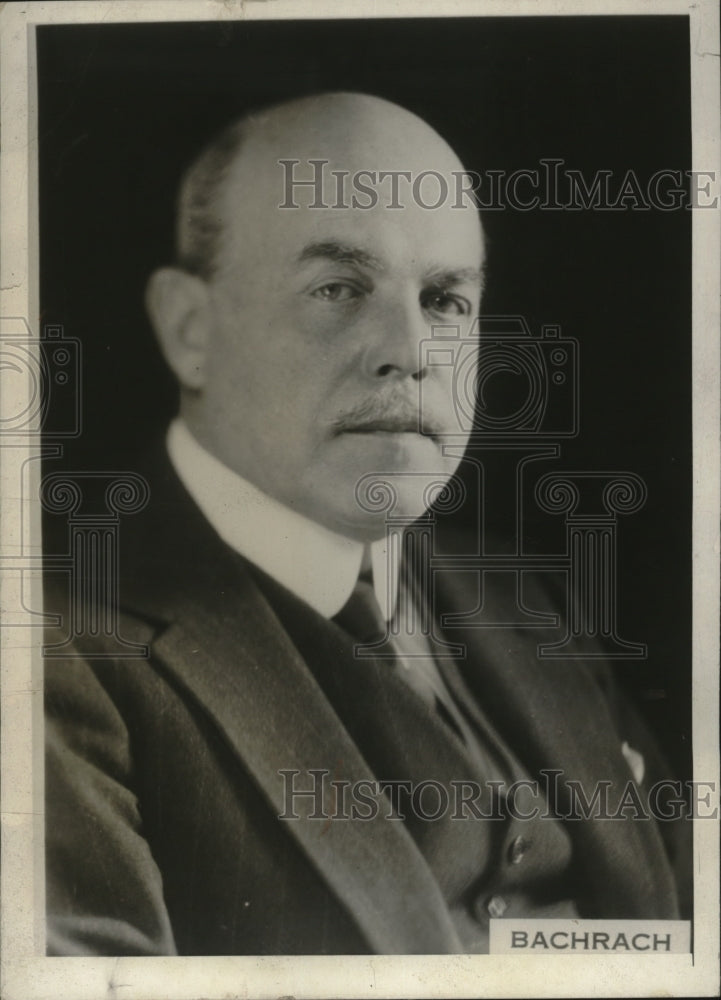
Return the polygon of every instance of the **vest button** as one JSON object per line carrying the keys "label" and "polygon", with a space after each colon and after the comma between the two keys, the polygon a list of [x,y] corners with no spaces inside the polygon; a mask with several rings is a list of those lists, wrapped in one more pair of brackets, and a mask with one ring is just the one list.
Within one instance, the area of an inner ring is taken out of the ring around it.
{"label": "vest button", "polygon": [[487,901],[486,908],[490,917],[497,919],[502,917],[506,910],[508,904],[502,896],[498,895],[494,895]]}
{"label": "vest button", "polygon": [[530,841],[520,834],[510,844],[508,850],[508,859],[510,863],[514,865],[520,864],[526,854],[531,846]]}
{"label": "vest button", "polygon": [[508,902],[500,895],[496,894],[489,896],[485,896],[482,894],[476,898],[471,907],[473,914],[478,922],[484,927],[488,927],[489,920],[489,916],[493,918],[501,918],[508,908]]}

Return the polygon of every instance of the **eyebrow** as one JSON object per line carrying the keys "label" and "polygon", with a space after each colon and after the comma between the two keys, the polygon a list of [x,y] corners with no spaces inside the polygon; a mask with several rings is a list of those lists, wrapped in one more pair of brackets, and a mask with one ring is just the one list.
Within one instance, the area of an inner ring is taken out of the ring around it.
{"label": "eyebrow", "polygon": [[484,288],[486,267],[484,262],[480,267],[471,267],[449,268],[443,267],[431,268],[426,275],[426,279],[439,287],[449,287],[466,283],[478,284],[482,290]]}
{"label": "eyebrow", "polygon": [[[362,248],[332,240],[315,241],[305,245],[295,259],[298,264],[320,259],[346,264],[353,264],[377,271],[385,271],[385,266],[380,258]],[[482,291],[485,283],[485,262],[479,267],[448,268],[440,265],[431,267],[426,275],[426,280],[438,287],[449,287],[466,283],[478,284]]]}
{"label": "eyebrow", "polygon": [[324,259],[333,261],[337,263],[354,264],[373,270],[380,271],[385,269],[381,260],[373,254],[361,248],[335,241],[319,241],[307,244],[296,257],[296,261],[300,264],[317,259]]}

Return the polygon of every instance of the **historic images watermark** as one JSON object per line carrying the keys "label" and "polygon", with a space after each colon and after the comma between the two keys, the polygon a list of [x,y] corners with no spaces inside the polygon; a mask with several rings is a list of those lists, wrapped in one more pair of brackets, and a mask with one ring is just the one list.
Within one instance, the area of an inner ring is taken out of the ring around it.
{"label": "historic images watermark", "polygon": [[410,816],[423,821],[451,820],[456,821],[478,820],[531,822],[537,820],[587,821],[649,821],[672,822],[682,819],[719,819],[717,783],[711,781],[662,779],[647,788],[631,777],[622,787],[614,787],[611,781],[599,781],[591,788],[585,788],[579,780],[565,778],[563,769],[541,769],[540,779],[524,779],[511,782],[462,779],[443,782],[433,779],[419,781],[362,779],[353,782],[333,776],[328,768],[311,768],[304,772],[290,768],[278,770],[283,784],[283,810],[279,815],[280,820],[372,821],[378,818],[401,822]]}
{"label": "historic images watermark", "polygon": [[487,211],[513,210],[522,212],[537,209],[548,211],[671,211],[718,208],[720,201],[718,178],[715,171],[664,168],[644,176],[631,169],[624,172],[600,168],[589,174],[568,165],[562,157],[539,158],[539,164],[510,171],[501,169],[440,171],[378,170],[363,169],[354,171],[331,169],[328,159],[280,159],[282,196],[277,206],[282,209],[300,209],[299,197],[311,209],[351,209],[370,210],[381,204],[385,209],[398,210],[410,205],[430,210],[442,208],[463,209],[471,206]]}

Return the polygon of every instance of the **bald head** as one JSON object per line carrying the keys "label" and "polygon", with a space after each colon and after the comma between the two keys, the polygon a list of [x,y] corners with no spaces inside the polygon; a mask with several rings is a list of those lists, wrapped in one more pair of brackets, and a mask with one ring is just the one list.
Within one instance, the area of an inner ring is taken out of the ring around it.
{"label": "bald head", "polygon": [[316,95],[287,102],[245,119],[249,127],[246,134],[266,152],[282,156],[292,155],[302,159],[319,158],[330,160],[330,165],[343,161],[367,165],[378,158],[386,160],[389,168],[411,168],[412,164],[430,166],[429,159],[438,167],[462,168],[458,158],[445,141],[423,120],[406,109],[384,99],[369,95],[341,92]]}
{"label": "bald head", "polygon": [[350,208],[371,209],[377,206],[399,209],[412,200],[432,210],[443,200],[451,200],[456,208],[467,207],[461,200],[463,165],[447,142],[417,115],[387,100],[364,94],[337,92],[300,98],[248,114],[225,129],[202,152],[186,172],[181,186],[177,224],[177,262],[192,273],[208,278],[214,273],[222,243],[225,219],[237,213],[242,201],[271,208]]}
{"label": "bald head", "polygon": [[[455,153],[437,133],[415,115],[379,98],[343,93],[304,98],[249,115],[225,131],[192,165],[183,183],[178,231],[180,267],[159,268],[148,282],[147,305],[163,351],[181,386],[181,413],[196,438],[223,463],[273,497],[336,532],[367,541],[384,533],[383,515],[361,506],[357,489],[367,475],[399,473],[397,514],[413,518],[424,512],[427,481],[444,482],[457,466],[468,431],[457,419],[453,354],[467,346],[480,301],[484,248],[476,205],[459,199],[453,183],[464,171]],[[445,338],[442,354],[426,350],[437,325]]]}

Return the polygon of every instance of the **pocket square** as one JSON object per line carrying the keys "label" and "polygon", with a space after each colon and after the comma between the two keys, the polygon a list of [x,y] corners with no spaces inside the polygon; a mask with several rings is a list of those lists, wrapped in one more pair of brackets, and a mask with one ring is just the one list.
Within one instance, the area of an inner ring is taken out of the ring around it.
{"label": "pocket square", "polygon": [[636,783],[641,784],[645,774],[645,763],[643,755],[631,747],[625,740],[621,746],[621,751],[626,761]]}

